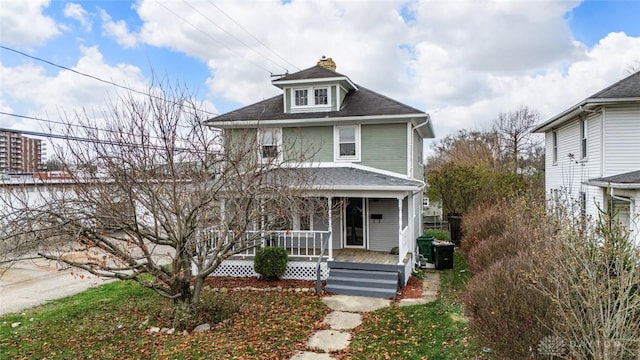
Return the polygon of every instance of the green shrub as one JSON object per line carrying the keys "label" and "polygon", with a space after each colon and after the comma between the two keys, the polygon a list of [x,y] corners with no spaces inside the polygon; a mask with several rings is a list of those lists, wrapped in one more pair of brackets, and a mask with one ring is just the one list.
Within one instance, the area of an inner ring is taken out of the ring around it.
{"label": "green shrub", "polygon": [[448,231],[444,230],[430,229],[428,229],[424,231],[424,235],[429,235],[433,237],[434,239],[438,240],[449,241],[450,239],[450,235]]}
{"label": "green shrub", "polygon": [[286,250],[284,248],[276,247],[267,247],[257,250],[254,263],[254,270],[263,278],[267,280],[275,280],[281,277],[284,273],[287,267],[288,257]]}

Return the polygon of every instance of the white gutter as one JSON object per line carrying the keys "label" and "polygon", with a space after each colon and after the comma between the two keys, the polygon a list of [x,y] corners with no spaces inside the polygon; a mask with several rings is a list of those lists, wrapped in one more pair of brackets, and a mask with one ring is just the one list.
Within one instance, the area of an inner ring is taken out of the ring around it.
{"label": "white gutter", "polygon": [[351,122],[375,121],[402,120],[425,117],[429,118],[429,114],[421,114],[416,114],[382,115],[356,116],[338,117],[307,118],[293,119],[280,119],[258,120],[226,121],[207,121],[205,125],[217,128],[240,128],[248,126],[267,125],[298,125],[302,124],[307,125],[330,123],[334,124],[337,120],[341,123]]}

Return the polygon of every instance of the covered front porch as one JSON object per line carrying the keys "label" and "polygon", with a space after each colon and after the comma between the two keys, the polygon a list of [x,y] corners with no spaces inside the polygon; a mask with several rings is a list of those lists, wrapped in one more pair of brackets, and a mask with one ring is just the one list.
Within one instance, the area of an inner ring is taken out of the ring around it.
{"label": "covered front porch", "polygon": [[[269,207],[268,199],[260,206],[265,215],[261,224],[256,224],[254,229],[244,232],[242,243],[244,249],[222,263],[212,276],[259,276],[253,270],[253,260],[258,247],[274,246],[286,249],[289,256],[289,264],[283,278],[315,280],[327,280],[327,287],[332,287],[332,279],[338,276],[339,282],[335,286],[348,286],[341,283],[347,276],[357,276],[350,280],[353,287],[367,279],[374,279],[379,275],[386,277],[379,282],[394,282],[394,290],[385,294],[395,293],[396,287],[405,285],[416,262],[416,236],[422,232],[422,183],[400,177],[350,167],[346,168],[308,168],[310,178],[316,179],[313,186],[302,193],[301,206],[291,205],[293,210]],[[224,234],[209,229],[201,234],[201,238],[219,239],[223,237],[237,240],[238,236],[230,231]],[[264,227],[266,223],[278,225],[276,229]],[[309,203],[319,209],[309,211]],[[289,214],[289,218],[282,218],[281,214]]]}

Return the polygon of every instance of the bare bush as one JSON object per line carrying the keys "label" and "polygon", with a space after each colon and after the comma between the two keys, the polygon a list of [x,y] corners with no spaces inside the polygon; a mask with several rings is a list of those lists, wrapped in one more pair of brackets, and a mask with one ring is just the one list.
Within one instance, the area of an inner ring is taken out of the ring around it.
{"label": "bare bush", "polygon": [[562,231],[557,238],[558,246],[545,254],[546,265],[534,273],[533,287],[542,293],[555,304],[557,315],[549,325],[555,337],[563,340],[562,354],[565,358],[578,359],[637,359],[640,355],[640,249],[634,246],[624,228],[614,220],[613,215],[603,213],[593,228],[579,222],[566,221]]}
{"label": "bare bush", "polygon": [[467,314],[470,318],[470,326],[475,336],[482,345],[490,348],[497,357],[503,359],[524,359],[532,356],[532,349],[551,333],[547,326],[552,320],[555,315],[553,303],[541,292],[530,287],[529,273],[540,265],[540,258],[521,253],[517,256],[506,258],[493,264],[482,272],[474,276],[468,285],[464,301]]}

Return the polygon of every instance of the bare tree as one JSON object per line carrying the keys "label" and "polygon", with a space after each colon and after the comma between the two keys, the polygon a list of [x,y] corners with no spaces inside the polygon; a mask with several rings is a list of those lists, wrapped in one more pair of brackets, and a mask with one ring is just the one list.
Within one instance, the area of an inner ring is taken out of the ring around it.
{"label": "bare tree", "polygon": [[146,97],[128,94],[102,112],[103,122],[96,121],[89,113],[80,113],[68,119],[67,134],[69,141],[55,148],[56,156],[72,177],[64,188],[38,197],[32,193],[30,198],[19,191],[5,192],[1,228],[3,241],[28,239],[56,245],[38,248],[40,255],[105,278],[132,279],[174,301],[174,310],[191,314],[196,311],[205,278],[218,268],[221,262],[233,255],[261,244],[261,233],[246,231],[259,226],[268,230],[297,205],[309,179],[294,165],[259,161],[255,133],[225,148],[222,132],[212,130],[203,125],[203,113],[188,93],[180,88],[162,85],[150,89]]}
{"label": "bare tree", "polygon": [[453,135],[449,135],[432,145],[434,154],[427,159],[428,171],[436,170],[445,164],[451,162],[460,165],[477,165],[481,164],[493,169],[499,168],[499,155],[500,155],[498,139],[494,132],[488,132],[461,130]]}
{"label": "bare tree", "polygon": [[530,133],[540,119],[540,114],[536,111],[526,106],[522,105],[517,109],[506,113],[500,113],[494,123],[494,130],[499,137],[505,161],[515,174],[519,171],[521,163],[521,157],[528,155],[530,150],[535,147],[541,142],[541,138],[535,134]]}

